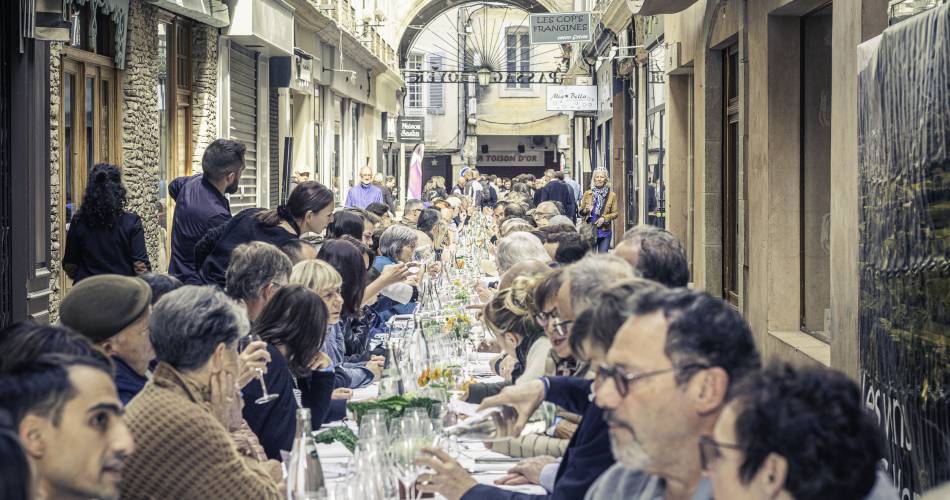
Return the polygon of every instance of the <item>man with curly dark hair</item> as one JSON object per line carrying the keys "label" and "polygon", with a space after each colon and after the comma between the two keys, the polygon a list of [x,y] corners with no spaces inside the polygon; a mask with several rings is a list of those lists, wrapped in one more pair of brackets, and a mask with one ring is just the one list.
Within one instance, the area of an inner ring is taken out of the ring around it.
{"label": "man with curly dark hair", "polygon": [[882,437],[872,417],[864,408],[858,386],[842,373],[817,367],[797,368],[783,362],[775,362],[761,372],[747,379],[736,387],[732,400],[724,409],[711,435],[700,437],[699,448],[702,465],[711,480],[715,498],[735,499],[786,498],[801,500],[835,499],[846,500],[897,498],[897,494],[886,478],[878,474],[877,466],[882,456]]}

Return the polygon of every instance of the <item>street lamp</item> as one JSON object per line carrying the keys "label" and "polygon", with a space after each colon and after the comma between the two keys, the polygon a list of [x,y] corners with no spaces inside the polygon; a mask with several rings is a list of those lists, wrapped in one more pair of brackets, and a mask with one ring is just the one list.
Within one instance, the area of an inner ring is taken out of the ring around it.
{"label": "street lamp", "polygon": [[487,67],[482,67],[477,70],[477,76],[479,85],[484,87],[489,85],[491,80],[491,72]]}

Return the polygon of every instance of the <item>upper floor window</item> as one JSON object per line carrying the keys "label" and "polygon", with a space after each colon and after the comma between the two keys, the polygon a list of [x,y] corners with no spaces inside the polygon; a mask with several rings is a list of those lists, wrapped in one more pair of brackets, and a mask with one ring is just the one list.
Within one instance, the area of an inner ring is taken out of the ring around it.
{"label": "upper floor window", "polygon": [[506,88],[529,88],[530,84],[525,77],[520,83],[516,74],[520,72],[524,73],[530,71],[531,63],[531,53],[528,32],[524,27],[506,28],[506,69],[507,73]]}
{"label": "upper floor window", "polygon": [[[407,107],[412,108],[419,108],[423,107],[423,102],[422,83],[409,83],[407,86]],[[409,55],[407,63],[407,69],[412,70],[422,70],[424,61],[424,54],[413,53]]]}

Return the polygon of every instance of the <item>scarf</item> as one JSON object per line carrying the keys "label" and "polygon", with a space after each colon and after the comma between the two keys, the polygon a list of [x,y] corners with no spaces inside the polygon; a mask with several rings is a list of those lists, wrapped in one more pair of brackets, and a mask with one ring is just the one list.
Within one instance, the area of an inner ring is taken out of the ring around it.
{"label": "scarf", "polygon": [[591,188],[594,200],[594,206],[591,213],[590,220],[591,224],[601,216],[606,204],[606,200],[609,194],[609,187],[606,185],[600,188],[594,187]]}

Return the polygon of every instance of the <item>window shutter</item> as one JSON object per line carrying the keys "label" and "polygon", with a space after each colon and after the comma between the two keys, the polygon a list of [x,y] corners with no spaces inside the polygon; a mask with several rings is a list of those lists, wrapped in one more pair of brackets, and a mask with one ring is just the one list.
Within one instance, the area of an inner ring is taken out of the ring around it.
{"label": "window shutter", "polygon": [[[440,83],[428,83],[428,114],[434,114],[441,115],[445,113],[444,104],[444,84]],[[432,54],[428,56],[428,64],[426,69],[435,71],[443,69],[443,57],[440,55]]]}

